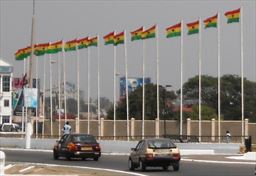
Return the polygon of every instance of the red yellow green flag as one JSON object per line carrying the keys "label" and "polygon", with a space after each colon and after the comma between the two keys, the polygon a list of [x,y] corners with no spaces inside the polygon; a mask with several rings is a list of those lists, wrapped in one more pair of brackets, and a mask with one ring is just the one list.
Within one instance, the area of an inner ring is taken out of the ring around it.
{"label": "red yellow green flag", "polygon": [[240,16],[240,8],[232,11],[230,11],[226,12],[225,15],[227,18],[227,23],[230,23],[239,22]]}
{"label": "red yellow green flag", "polygon": [[45,54],[46,53],[49,46],[49,43],[45,43],[41,44],[36,44],[34,48],[34,54],[37,56],[41,56]]}
{"label": "red yellow green flag", "polygon": [[150,28],[144,31],[143,31],[142,35],[142,39],[144,39],[155,38],[156,34],[156,25],[155,25]]}
{"label": "red yellow green flag", "polygon": [[87,37],[77,40],[78,49],[80,49],[87,48],[89,44],[89,40],[88,37]]}
{"label": "red yellow green flag", "polygon": [[178,24],[171,26],[167,28],[166,29],[166,37],[168,38],[181,36],[181,23],[178,23]]}
{"label": "red yellow green flag", "polygon": [[112,44],[114,44],[114,38],[115,34],[116,33],[112,32],[108,34],[103,37],[105,42],[105,45]]}
{"label": "red yellow green flag", "polygon": [[140,28],[136,30],[131,32],[131,41],[138,40],[142,39],[143,27],[140,27]]}
{"label": "red yellow green flag", "polygon": [[98,42],[98,37],[96,36],[97,37],[90,38],[89,41],[89,45],[87,46],[96,46],[97,48]]}
{"label": "red yellow green flag", "polygon": [[56,41],[58,42],[51,43],[48,48],[46,52],[46,53],[50,54],[54,54],[59,52],[62,51],[62,41]]}
{"label": "red yellow green flag", "polygon": [[210,17],[205,20],[204,21],[205,28],[216,27],[217,27],[218,14],[217,16],[217,14],[214,16]]}
{"label": "red yellow green flag", "polygon": [[18,60],[23,60],[29,56],[30,54],[31,56],[31,48],[29,45],[28,47],[20,49],[15,53],[15,59]]}
{"label": "red yellow green flag", "polygon": [[75,38],[74,40],[68,41],[65,43],[64,49],[67,53],[67,51],[72,51],[76,50],[77,42],[77,41]]}
{"label": "red yellow green flag", "polygon": [[125,35],[124,37],[124,31],[114,36],[114,45],[116,46],[120,44],[124,44]]}
{"label": "red yellow green flag", "polygon": [[199,20],[191,23],[189,23],[187,25],[188,31],[188,35],[190,35],[194,34],[199,33]]}

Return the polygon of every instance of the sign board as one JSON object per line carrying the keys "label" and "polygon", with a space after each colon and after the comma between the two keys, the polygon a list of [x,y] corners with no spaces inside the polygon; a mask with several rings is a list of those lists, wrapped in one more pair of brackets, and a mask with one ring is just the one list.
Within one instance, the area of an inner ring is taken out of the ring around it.
{"label": "sign board", "polygon": [[38,93],[38,92],[36,88],[24,88],[24,106],[30,108],[37,108],[38,100],[37,101]]}
{"label": "sign board", "polygon": [[[128,92],[132,92],[133,91],[139,87],[142,87],[143,82],[143,78],[129,78],[128,76]],[[125,77],[121,77],[120,80],[120,97],[125,97],[126,93],[125,94],[126,90],[125,92],[126,88],[126,79]],[[151,83],[151,79],[147,77],[147,78],[144,79],[145,84],[147,84]]]}

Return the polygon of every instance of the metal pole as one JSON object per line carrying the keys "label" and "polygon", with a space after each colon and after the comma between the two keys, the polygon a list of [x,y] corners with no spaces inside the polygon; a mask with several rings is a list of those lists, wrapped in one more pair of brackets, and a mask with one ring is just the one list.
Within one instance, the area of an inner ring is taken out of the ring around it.
{"label": "metal pole", "polygon": [[78,122],[78,134],[80,131],[80,76],[79,71],[80,73],[80,69],[79,65],[80,65],[79,51],[77,47],[77,43],[76,45],[77,59],[77,116],[78,120],[77,118]]}
{"label": "metal pole", "polygon": [[46,57],[44,54],[44,60],[43,73],[44,77],[43,75],[43,83],[44,81],[43,90],[43,117],[42,130],[42,134],[44,137],[45,131],[45,99],[46,95],[45,97],[46,90],[45,92],[46,86],[46,71],[45,73],[46,65]]}
{"label": "metal pole", "polygon": [[158,127],[159,130],[160,128],[160,115],[159,117],[160,112],[158,111],[160,111],[159,107],[160,109],[159,102],[159,50],[158,35],[158,27],[156,24],[156,67],[157,67],[156,69],[157,73],[156,77],[157,81],[157,120],[159,120]]}
{"label": "metal pole", "polygon": [[217,29],[218,45],[217,43],[218,47],[218,140],[219,144],[221,141],[221,137],[220,139],[221,133],[220,121],[221,115],[221,100],[220,96],[221,92],[220,85],[220,16],[218,12],[217,18],[218,22],[217,23]]}
{"label": "metal pole", "polygon": [[60,109],[61,111],[61,102],[60,97],[61,99],[60,86],[60,53],[58,53],[58,110],[59,108],[58,113],[59,122],[58,126],[59,130],[58,130],[59,132],[58,133],[60,138],[61,134],[61,114]]}
{"label": "metal pole", "polygon": [[113,99],[114,105],[114,132],[113,130],[114,134],[114,140],[116,140],[116,46],[114,46],[114,101]]}
{"label": "metal pole", "polygon": [[88,78],[88,95],[87,99],[88,98],[87,100],[88,104],[88,116],[87,114],[88,118],[88,123],[87,130],[89,135],[90,131],[90,49],[88,46],[88,59],[87,68],[88,74],[87,72]]}
{"label": "metal pole", "polygon": [[144,139],[144,130],[145,126],[144,122],[145,116],[145,40],[142,41],[143,49],[143,55],[142,59],[143,59],[142,63],[143,61],[142,66],[143,64],[142,69],[142,77],[143,81],[142,94],[142,139]]}
{"label": "metal pole", "polygon": [[181,70],[180,75],[180,88],[181,86],[180,90],[181,88],[180,99],[180,135],[184,134],[183,133],[183,20],[181,20],[181,29],[180,44],[181,45],[180,48],[180,72]]}
{"label": "metal pole", "polygon": [[243,53],[243,7],[242,5],[240,11],[241,15],[240,29],[241,35],[240,34],[241,40],[241,110],[242,120],[241,118],[242,122],[242,143],[244,143],[244,134],[245,136],[244,131],[244,72],[243,68],[244,70],[243,62],[244,58]]}
{"label": "metal pole", "polygon": [[51,54],[49,55],[50,59],[50,63],[49,61],[50,67],[50,133],[52,137],[53,133],[53,123],[52,125],[53,121],[53,116],[52,112],[53,113],[52,109],[53,107],[52,102],[53,104],[52,99],[52,59]]}
{"label": "metal pole", "polygon": [[128,84],[128,67],[127,52],[126,37],[126,31],[124,31],[124,48],[125,64],[125,69],[126,85],[126,108],[127,114],[126,112],[127,117],[126,122],[127,120],[126,124],[127,122],[127,141],[131,140],[130,139],[130,132],[129,117],[129,99]]}
{"label": "metal pole", "polygon": [[98,91],[97,96],[98,94],[98,100],[97,104],[98,108],[98,132],[99,140],[102,135],[101,132],[100,127],[101,123],[100,125],[100,116],[101,114],[100,109],[101,111],[100,104],[100,51],[99,46],[100,48],[99,39],[99,34],[97,37],[98,42],[97,55],[98,56],[97,59],[98,57],[97,63],[98,65],[97,64],[98,69],[97,67],[98,74],[97,72],[98,80]]}
{"label": "metal pole", "polygon": [[63,63],[63,80],[64,84],[63,82],[64,86],[63,84],[64,89],[63,87],[64,91],[63,89],[64,93],[64,106],[65,120],[65,124],[67,120],[67,103],[66,99],[67,101],[66,92],[66,60],[65,62],[66,58],[66,57],[64,49],[64,40],[62,43],[62,47]]}
{"label": "metal pole", "polygon": [[[37,92],[41,92],[38,90],[38,57],[35,57],[36,61],[36,86]],[[38,136],[38,102],[39,102],[37,99],[36,113],[36,139]],[[39,94],[37,98],[41,96]]]}
{"label": "metal pole", "polygon": [[201,71],[202,73],[201,68],[201,59],[202,61],[201,54],[201,36],[202,38],[201,33],[201,18],[199,18],[199,142],[201,142],[201,134],[202,136],[201,127]]}

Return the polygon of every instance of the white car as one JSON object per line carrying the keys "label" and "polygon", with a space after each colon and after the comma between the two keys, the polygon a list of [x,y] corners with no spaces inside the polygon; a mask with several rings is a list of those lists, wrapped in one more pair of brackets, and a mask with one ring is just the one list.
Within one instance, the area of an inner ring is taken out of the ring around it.
{"label": "white car", "polygon": [[21,130],[20,126],[18,124],[12,123],[3,123],[0,128],[0,131],[5,132],[20,132]]}

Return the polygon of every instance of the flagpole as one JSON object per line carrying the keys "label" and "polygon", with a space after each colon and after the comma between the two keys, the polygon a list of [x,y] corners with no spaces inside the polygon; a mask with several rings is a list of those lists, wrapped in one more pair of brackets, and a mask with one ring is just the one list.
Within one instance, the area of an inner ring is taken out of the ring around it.
{"label": "flagpole", "polygon": [[53,133],[53,123],[52,125],[53,121],[53,114],[52,107],[53,109],[52,100],[52,57],[50,53],[49,57],[50,57],[49,61],[50,67],[50,133],[52,137]]}
{"label": "flagpole", "polygon": [[126,112],[127,118],[127,141],[131,140],[130,139],[130,132],[129,117],[129,99],[128,84],[128,67],[127,52],[126,37],[126,31],[124,31],[124,48],[125,64],[125,69],[126,85],[126,108],[127,114]]}
{"label": "flagpole", "polygon": [[66,60],[65,62],[66,58],[66,57],[64,49],[64,41],[62,41],[62,48],[63,64],[63,80],[64,84],[63,82],[64,86],[63,84],[64,90],[63,89],[64,93],[64,106],[65,120],[65,124],[67,120],[67,109],[66,94]]}
{"label": "flagpole", "polygon": [[98,65],[97,64],[98,69],[97,67],[98,74],[97,72],[98,82],[98,93],[97,91],[98,99],[97,105],[98,107],[98,132],[99,140],[100,138],[102,134],[101,135],[100,124],[100,114],[101,116],[100,107],[100,48],[99,50],[100,45],[99,40],[100,42],[99,37],[99,35],[97,35],[98,45],[97,52],[97,56],[98,60],[97,63]]}
{"label": "flagpole", "polygon": [[217,45],[218,49],[217,53],[218,51],[218,141],[220,144],[221,140],[221,129],[220,124],[221,126],[220,122],[221,114],[221,100],[220,95],[221,91],[220,86],[220,16],[218,12],[217,17],[217,21],[218,19],[217,26],[217,39],[218,44]]}
{"label": "flagpole", "polygon": [[240,13],[241,13],[241,17],[240,28],[241,36],[240,34],[241,38],[241,110],[242,120],[241,118],[242,122],[242,143],[244,143],[244,134],[245,136],[244,131],[244,73],[243,68],[244,70],[243,65],[244,60],[243,51],[243,6],[241,6]]}
{"label": "flagpole", "polygon": [[114,103],[114,127],[113,131],[114,130],[113,132],[114,136],[114,140],[116,140],[116,47],[114,43],[114,101],[113,99]]}
{"label": "flagpole", "polygon": [[45,62],[46,58],[46,55],[45,54],[43,59],[44,59],[43,74],[43,83],[44,81],[43,90],[43,116],[42,131],[42,135],[44,136],[45,129],[44,131],[45,127],[44,126],[45,124],[45,96],[46,98],[45,94],[46,90],[45,92],[46,83],[45,82],[46,78],[46,74],[45,70],[46,66],[46,60]]}
{"label": "flagpole", "polygon": [[80,65],[79,51],[77,47],[77,43],[76,45],[77,61],[77,113],[78,127],[78,131],[77,131],[79,134],[80,130],[80,76],[79,72],[80,74],[80,69],[79,65]]}
{"label": "flagpole", "polygon": [[[159,49],[158,34],[158,27],[156,24],[156,56],[157,54],[156,59],[156,63],[157,61],[156,65],[157,69],[156,67],[157,73],[156,77],[157,81],[157,120],[161,121],[160,120],[159,111]],[[158,123],[158,129],[160,129],[160,123]]]}
{"label": "flagpole", "polygon": [[180,98],[180,137],[183,133],[183,20],[181,20],[181,29],[180,44],[180,58],[181,56],[180,61],[180,85],[181,89]]}
{"label": "flagpole", "polygon": [[142,91],[142,139],[144,139],[144,131],[145,123],[144,125],[145,113],[145,72],[144,74],[145,70],[145,46],[146,48],[145,44],[145,40],[142,41],[143,52],[142,63],[143,61],[142,66],[142,80],[143,78],[142,86],[143,84]]}
{"label": "flagpole", "polygon": [[[23,104],[22,111],[22,116],[23,114],[22,121],[22,132],[25,132],[24,127],[24,115],[25,109]],[[25,78],[26,70],[26,61],[27,60],[23,59],[23,67],[24,71],[23,69],[23,75],[22,80],[24,76]],[[24,81],[23,84],[24,86]]]}
{"label": "flagpole", "polygon": [[60,97],[61,99],[60,86],[60,53],[58,53],[58,114],[59,122],[58,126],[59,130],[58,129],[59,133],[58,133],[60,138],[61,134],[61,118],[60,114],[61,116],[61,110],[60,112],[61,108],[61,102]]}
{"label": "flagpole", "polygon": [[87,91],[88,95],[87,99],[88,105],[87,103],[88,110],[87,119],[88,117],[87,122],[88,120],[87,127],[87,131],[89,135],[90,133],[90,49],[88,46],[88,60],[87,67],[88,81],[88,85],[87,83],[88,87],[87,89],[88,93]]}
{"label": "flagpole", "polygon": [[202,60],[201,55],[201,36],[202,38],[201,33],[201,18],[199,18],[199,142],[201,142],[201,58]]}
{"label": "flagpole", "polygon": [[[37,56],[35,57],[36,61],[36,83],[35,87],[37,90],[37,92],[39,92],[38,89],[38,57]],[[36,139],[38,136],[38,101],[37,99],[36,113]]]}

